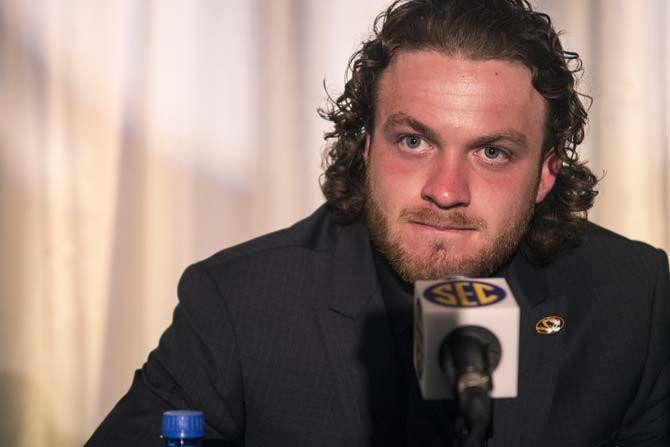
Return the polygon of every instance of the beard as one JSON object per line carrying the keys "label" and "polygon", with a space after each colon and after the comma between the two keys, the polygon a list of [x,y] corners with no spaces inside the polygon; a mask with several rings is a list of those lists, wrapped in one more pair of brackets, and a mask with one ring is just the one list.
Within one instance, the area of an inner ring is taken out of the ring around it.
{"label": "beard", "polygon": [[534,190],[527,203],[497,234],[486,233],[488,226],[486,220],[468,216],[459,210],[437,210],[425,207],[409,208],[401,210],[397,223],[418,222],[433,226],[471,229],[486,235],[478,249],[466,256],[458,256],[454,254],[454,244],[436,238],[423,241],[427,246],[426,250],[418,244],[410,245],[403,241],[400,230],[392,231],[390,219],[375,196],[374,190],[368,176],[366,180],[366,211],[371,240],[376,249],[383,254],[391,266],[402,279],[408,282],[423,280],[439,279],[451,276],[486,277],[498,270],[516,251],[528,228],[534,212]]}

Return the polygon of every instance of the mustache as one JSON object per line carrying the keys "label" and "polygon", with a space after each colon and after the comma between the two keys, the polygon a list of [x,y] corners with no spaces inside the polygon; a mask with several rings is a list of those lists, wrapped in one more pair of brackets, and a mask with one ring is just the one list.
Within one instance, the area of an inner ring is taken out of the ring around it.
{"label": "mustache", "polygon": [[468,216],[464,213],[459,211],[440,211],[424,208],[419,208],[415,209],[405,209],[401,211],[400,218],[409,221],[437,227],[443,227],[482,230],[487,227],[486,221],[480,218]]}

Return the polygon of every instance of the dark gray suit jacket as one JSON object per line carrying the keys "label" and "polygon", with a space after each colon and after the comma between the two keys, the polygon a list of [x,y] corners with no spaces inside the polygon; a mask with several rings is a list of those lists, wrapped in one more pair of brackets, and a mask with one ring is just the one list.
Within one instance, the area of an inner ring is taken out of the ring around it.
{"label": "dark gray suit jacket", "polygon": [[[373,265],[367,231],[364,223],[339,224],[324,206],[313,215],[290,228],[223,251],[188,268],[179,283],[179,301],[171,324],[141,370],[137,371],[132,386],[87,443],[89,447],[159,445],[161,412],[178,408],[200,409],[206,413],[208,436],[250,446],[339,446],[406,445],[397,419],[402,412],[394,379],[396,372],[393,343]],[[494,409],[494,435],[489,446],[666,446],[669,424],[670,289],[667,257],[664,253],[592,225],[578,247],[567,250],[547,267],[534,266],[518,254],[510,265],[508,279],[522,307],[518,398],[496,401]],[[548,315],[560,315],[567,321],[564,329],[553,335],[537,335],[535,322]]]}

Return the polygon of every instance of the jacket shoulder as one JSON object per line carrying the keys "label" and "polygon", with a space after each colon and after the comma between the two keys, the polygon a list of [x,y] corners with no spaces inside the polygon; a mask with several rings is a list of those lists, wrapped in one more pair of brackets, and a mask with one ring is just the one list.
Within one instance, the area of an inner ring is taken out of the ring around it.
{"label": "jacket shoulder", "polygon": [[253,261],[257,259],[269,259],[276,255],[280,256],[287,251],[321,252],[330,250],[336,238],[338,226],[326,205],[322,205],[311,215],[289,227],[263,235],[231,247],[221,250],[209,257],[196,263],[195,266],[209,270],[214,269],[223,264],[231,264],[236,262]]}
{"label": "jacket shoulder", "polygon": [[612,255],[617,259],[627,259],[634,261],[650,256],[656,258],[663,255],[663,251],[652,246],[644,242],[633,240],[593,223],[589,223],[586,231],[582,239],[581,249],[585,252],[597,255],[600,253],[607,255]]}
{"label": "jacket shoulder", "polygon": [[218,301],[222,296],[231,306],[254,307],[255,303],[262,307],[267,307],[267,303],[278,300],[285,302],[288,296],[291,302],[297,302],[308,297],[318,295],[315,289],[327,279],[332,254],[341,236],[342,226],[337,220],[325,205],[315,211],[312,215],[288,228],[273,232],[218,252],[211,256],[188,267],[180,279],[178,286],[178,295],[183,298],[192,294],[193,284],[210,283],[209,296]]}
{"label": "jacket shoulder", "polygon": [[568,271],[572,275],[578,271],[592,279],[615,279],[623,276],[631,278],[648,276],[664,268],[667,270],[667,257],[664,251],[643,242],[632,240],[605,228],[593,223],[588,223],[588,227],[582,236],[579,245],[567,251],[567,253],[556,260],[555,266],[564,271]]}

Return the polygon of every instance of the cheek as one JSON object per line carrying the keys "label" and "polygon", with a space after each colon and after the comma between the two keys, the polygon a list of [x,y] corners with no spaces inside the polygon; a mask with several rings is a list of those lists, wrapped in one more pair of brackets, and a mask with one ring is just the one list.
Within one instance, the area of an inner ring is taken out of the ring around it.
{"label": "cheek", "polygon": [[412,175],[415,171],[416,173],[417,163],[393,153],[393,150],[388,148],[380,147],[375,150],[376,157],[373,157],[373,165],[379,174],[383,174],[385,178],[399,180]]}
{"label": "cheek", "polygon": [[371,157],[370,173],[376,191],[379,196],[386,196],[378,198],[388,200],[396,200],[414,195],[421,189],[422,177],[421,165],[413,161],[409,161],[393,155],[389,154],[387,150],[382,149],[377,151],[379,155]]}
{"label": "cheek", "polygon": [[491,174],[489,173],[478,176],[477,194],[475,195],[481,199],[481,204],[485,205],[489,210],[495,210],[497,215],[504,216],[509,216],[530,205],[530,203],[534,202],[535,192],[537,188],[537,172],[531,172],[527,169],[517,169],[511,172]]}

